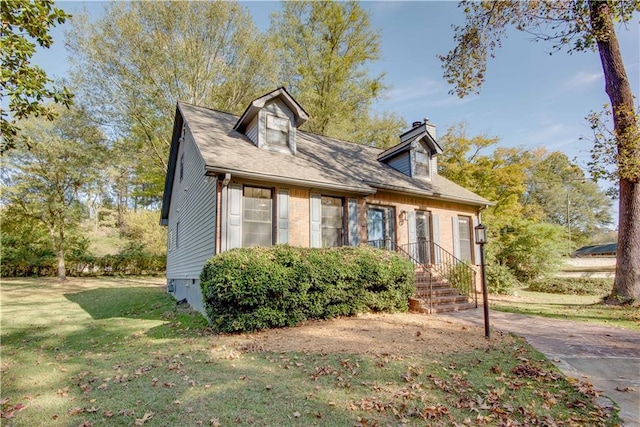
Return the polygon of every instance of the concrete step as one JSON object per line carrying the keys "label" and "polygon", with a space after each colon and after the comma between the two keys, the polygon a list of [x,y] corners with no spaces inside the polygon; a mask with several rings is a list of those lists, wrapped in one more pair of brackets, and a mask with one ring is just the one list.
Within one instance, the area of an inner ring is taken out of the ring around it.
{"label": "concrete step", "polygon": [[409,301],[409,308],[411,311],[420,312],[431,314],[437,313],[459,311],[473,309],[477,308],[476,307],[475,303],[469,302],[465,302],[442,304],[434,304],[430,307],[427,300],[416,298],[411,298]]}
{"label": "concrete step", "polygon": [[430,295],[437,296],[458,296],[460,295],[457,291],[450,288],[436,289],[431,290],[431,292],[428,287],[426,288],[416,288],[416,294],[426,296]]}

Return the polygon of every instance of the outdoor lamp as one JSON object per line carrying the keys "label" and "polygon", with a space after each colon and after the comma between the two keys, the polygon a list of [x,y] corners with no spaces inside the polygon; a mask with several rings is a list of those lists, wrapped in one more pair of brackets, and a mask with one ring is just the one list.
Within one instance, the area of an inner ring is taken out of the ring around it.
{"label": "outdoor lamp", "polygon": [[475,232],[475,238],[476,244],[483,245],[487,243],[487,228],[484,224],[479,224],[474,228]]}
{"label": "outdoor lamp", "polygon": [[486,279],[485,256],[484,246],[487,242],[487,226],[480,224],[474,227],[476,244],[480,245],[480,261],[482,285],[483,297],[484,324],[485,328],[485,338],[490,338],[489,310],[488,307],[488,295]]}

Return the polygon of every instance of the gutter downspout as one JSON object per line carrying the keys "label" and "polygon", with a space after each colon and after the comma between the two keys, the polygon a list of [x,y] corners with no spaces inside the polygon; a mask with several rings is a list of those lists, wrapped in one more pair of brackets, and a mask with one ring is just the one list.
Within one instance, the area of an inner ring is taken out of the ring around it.
{"label": "gutter downspout", "polygon": [[228,217],[228,185],[231,179],[231,174],[226,172],[224,178],[222,182],[221,197],[221,204],[220,217],[221,225],[220,248],[220,252],[223,252],[227,250],[227,245]]}

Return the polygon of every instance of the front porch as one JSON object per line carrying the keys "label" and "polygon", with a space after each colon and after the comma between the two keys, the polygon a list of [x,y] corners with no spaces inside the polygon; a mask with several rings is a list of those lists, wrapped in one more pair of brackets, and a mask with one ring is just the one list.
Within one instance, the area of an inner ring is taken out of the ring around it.
{"label": "front porch", "polygon": [[466,310],[478,307],[478,294],[476,290],[477,273],[474,267],[466,262],[459,259],[436,243],[427,240],[403,245],[397,245],[389,239],[369,241],[369,245],[377,248],[396,251],[413,262],[415,266],[415,281],[416,293],[410,300],[410,310],[431,314],[436,313]]}

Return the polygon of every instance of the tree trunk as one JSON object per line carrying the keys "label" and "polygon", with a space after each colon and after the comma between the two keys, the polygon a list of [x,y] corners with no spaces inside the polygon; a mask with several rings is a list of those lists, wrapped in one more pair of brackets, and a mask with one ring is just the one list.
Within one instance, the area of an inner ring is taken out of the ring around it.
{"label": "tree trunk", "polygon": [[615,133],[617,141],[619,184],[619,214],[616,274],[613,289],[609,298],[610,302],[640,302],[640,152],[637,120],[634,109],[633,96],[623,62],[608,3],[603,1],[589,1],[589,7],[593,33],[596,39],[605,77],[606,91],[611,101]]}
{"label": "tree trunk", "polygon": [[57,258],[58,272],[57,277],[59,281],[66,281],[66,271],[64,255],[64,231],[61,225],[58,235],[59,240],[58,241],[56,254]]}

